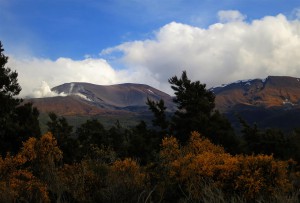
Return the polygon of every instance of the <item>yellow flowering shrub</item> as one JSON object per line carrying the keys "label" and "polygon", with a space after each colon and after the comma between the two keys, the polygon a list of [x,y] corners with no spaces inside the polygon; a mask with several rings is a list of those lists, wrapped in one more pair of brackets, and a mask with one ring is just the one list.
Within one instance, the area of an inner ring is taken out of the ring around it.
{"label": "yellow flowering shrub", "polygon": [[288,161],[276,161],[273,156],[265,155],[252,155],[250,156],[239,156],[238,159],[239,174],[235,180],[235,189],[243,193],[246,197],[251,199],[256,197],[258,195],[263,194],[270,195],[274,195],[279,188],[282,191],[288,191],[292,186],[288,180],[287,171]]}
{"label": "yellow flowering shrub", "polygon": [[177,159],[180,154],[181,151],[180,150],[178,140],[174,137],[165,137],[162,141],[160,153],[160,158],[162,162],[168,164],[168,163],[173,161]]}
{"label": "yellow flowering shrub", "polygon": [[63,189],[69,193],[72,197],[73,198],[80,202],[86,202],[91,201],[93,194],[97,192],[97,188],[95,187],[102,187],[101,182],[99,181],[102,177],[99,176],[94,172],[86,161],[81,161],[83,162],[73,164],[71,165],[67,165],[67,164],[59,170],[58,174],[60,181],[60,182],[63,186]]}
{"label": "yellow flowering shrub", "polygon": [[119,183],[125,187],[134,187],[139,188],[143,187],[146,180],[147,176],[142,170],[138,163],[134,160],[130,158],[127,158],[123,160],[118,160],[114,162],[110,168],[110,180],[114,182],[118,182]]}
{"label": "yellow flowering shrub", "polygon": [[9,187],[12,192],[13,190],[14,198],[12,199],[16,199],[20,201],[33,202],[46,202],[44,203],[51,202],[49,198],[46,184],[42,182],[37,178],[30,172],[26,170],[18,170],[14,172],[10,175]]}
{"label": "yellow flowering shrub", "polygon": [[37,160],[38,161],[42,164],[46,164],[47,165],[52,164],[61,160],[63,155],[57,144],[57,142],[52,133],[49,132],[45,134],[38,140],[35,138],[30,138],[25,142],[23,144],[20,154],[29,161]]}
{"label": "yellow flowering shrub", "polygon": [[6,199],[7,201],[43,202],[50,202],[48,194],[49,189],[54,190],[59,185],[53,180],[57,180],[56,172],[56,163],[62,159],[62,152],[58,147],[55,139],[51,133],[45,133],[40,139],[30,138],[24,143],[19,153],[14,156],[8,155],[4,158],[0,157],[0,190],[0,200]]}
{"label": "yellow flowering shrub", "polygon": [[193,199],[199,201],[202,197],[203,193],[202,189],[204,184],[211,184],[229,194],[236,192],[243,195],[246,199],[252,199],[258,196],[265,194],[269,195],[273,193],[278,189],[286,189],[290,188],[287,176],[287,162],[283,161],[277,161],[271,156],[260,155],[254,156],[233,156],[225,152],[222,147],[214,145],[207,139],[201,136],[196,132],[192,132],[189,140],[186,145],[180,147],[175,137],[165,138],[162,142],[160,154],[161,164],[168,178],[180,187],[183,192]]}
{"label": "yellow flowering shrub", "polygon": [[216,154],[221,154],[225,153],[225,151],[223,147],[215,145],[212,143],[206,138],[205,138],[195,131],[192,132],[191,133],[190,138],[186,146],[184,147],[183,148],[183,152],[184,150],[186,154],[187,153],[200,154],[204,152],[210,152]]}
{"label": "yellow flowering shrub", "polygon": [[0,200],[4,202],[14,202],[18,201],[33,202],[50,202],[49,198],[46,184],[33,175],[29,170],[23,169],[22,164],[26,163],[24,158],[18,154],[14,156],[7,155],[5,159],[0,158],[0,172],[1,176],[0,183]]}
{"label": "yellow flowering shrub", "polygon": [[109,194],[109,198],[113,201],[117,200],[123,202],[135,202],[138,200],[139,196],[147,187],[148,176],[143,170],[141,166],[134,160],[130,158],[126,158],[123,160],[118,160],[113,163],[109,168],[108,181],[109,184],[106,190],[107,194]]}

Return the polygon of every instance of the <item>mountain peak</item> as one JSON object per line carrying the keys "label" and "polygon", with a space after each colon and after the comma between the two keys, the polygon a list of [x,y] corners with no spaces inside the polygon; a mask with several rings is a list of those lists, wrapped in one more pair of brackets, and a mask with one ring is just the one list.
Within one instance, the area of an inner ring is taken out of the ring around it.
{"label": "mountain peak", "polygon": [[171,110],[175,108],[171,96],[148,85],[131,83],[118,84],[114,85],[100,85],[78,82],[73,82],[69,83],[66,83],[52,88],[51,90],[59,95],[63,95],[64,97],[51,98],[31,99],[31,102],[43,112],[51,110],[50,111],[56,112],[56,108],[60,110],[60,115],[78,114],[82,115],[84,111],[87,114],[95,114],[105,112],[123,111],[131,113],[139,111],[148,111],[148,107],[146,104],[148,98],[153,101],[157,101],[161,99],[165,100],[165,105]]}

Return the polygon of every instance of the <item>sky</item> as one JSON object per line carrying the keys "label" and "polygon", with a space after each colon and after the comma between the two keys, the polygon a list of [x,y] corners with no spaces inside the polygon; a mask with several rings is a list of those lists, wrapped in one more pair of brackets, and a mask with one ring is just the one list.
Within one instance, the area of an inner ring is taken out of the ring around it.
{"label": "sky", "polygon": [[300,77],[300,0],[138,0],[0,0],[0,39],[9,58],[8,66],[19,73],[18,79],[22,88],[21,97],[36,97],[55,96],[49,89],[55,86],[69,82],[86,82],[104,85],[109,85],[123,83],[140,83],[147,84],[171,94],[173,93],[167,80],[174,75],[180,76],[183,70],[186,70],[189,78],[207,84],[207,88],[244,79],[259,78],[264,78],[270,75],[284,75],[296,77]]}

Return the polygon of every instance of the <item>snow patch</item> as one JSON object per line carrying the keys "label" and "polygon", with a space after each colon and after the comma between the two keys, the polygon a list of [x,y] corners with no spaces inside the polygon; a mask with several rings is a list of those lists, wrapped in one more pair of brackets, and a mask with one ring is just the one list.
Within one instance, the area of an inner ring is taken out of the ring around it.
{"label": "snow patch", "polygon": [[74,94],[70,94],[72,95],[79,96],[79,97],[84,99],[88,101],[91,101],[92,103],[92,100],[88,98],[88,97],[80,93],[76,93]]}
{"label": "snow patch", "polygon": [[[258,79],[253,79],[239,80],[231,83],[225,84],[223,84],[219,86],[215,86],[210,89],[212,91],[217,88],[223,88],[230,85],[234,84],[238,84],[251,85],[252,81],[257,80],[261,80],[263,84],[264,82],[265,84],[265,80],[266,81],[268,77],[264,79],[256,78]],[[300,78],[298,81],[300,82]]]}
{"label": "snow patch", "polygon": [[152,94],[154,94],[154,92],[149,89],[146,89]]}
{"label": "snow patch", "polygon": [[230,84],[223,84],[219,86],[215,86],[209,89],[213,90],[217,88],[222,88],[227,86],[228,85]]}
{"label": "snow patch", "polygon": [[249,80],[239,80],[234,83],[247,83],[252,81],[252,79],[247,79]]}
{"label": "snow patch", "polygon": [[262,83],[265,83],[268,78],[269,77],[262,79],[261,78]]}

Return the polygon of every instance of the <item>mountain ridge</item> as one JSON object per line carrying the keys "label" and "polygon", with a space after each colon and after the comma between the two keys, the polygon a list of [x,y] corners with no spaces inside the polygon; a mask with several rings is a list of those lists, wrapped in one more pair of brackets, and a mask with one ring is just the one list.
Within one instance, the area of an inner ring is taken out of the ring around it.
{"label": "mountain ridge", "polygon": [[[300,121],[300,79],[295,77],[285,76],[269,76],[265,79],[259,79],[241,80],[221,86],[209,89],[215,93],[215,99],[216,109],[225,115],[237,130],[240,125],[237,116],[241,117],[251,124],[256,123],[262,127],[275,127],[287,129],[298,127],[298,121]],[[147,117],[149,120],[151,113],[146,104],[147,98],[156,101],[163,98],[169,114],[176,110],[176,106],[173,101],[173,97],[163,92],[148,85],[142,84],[128,83],[112,85],[98,85],[87,83],[80,83],[74,82],[72,83],[66,83],[52,88],[52,91],[65,96],[34,99],[25,100],[31,102],[43,113],[53,112],[63,116],[85,116],[87,117],[100,116],[104,117],[113,115],[119,118],[124,117]]]}
{"label": "mountain ridge", "polygon": [[296,128],[299,128],[300,114],[300,79],[296,77],[286,76],[269,76],[265,79],[257,79],[240,81],[212,89],[216,96],[215,102],[216,108],[226,116],[238,133],[240,130],[241,126],[238,118],[241,118],[251,125],[255,123],[261,128],[277,128],[286,131],[290,131]]}
{"label": "mountain ridge", "polygon": [[35,99],[27,99],[27,101],[32,102],[41,112],[49,112],[49,111],[57,113],[61,115],[86,115],[109,114],[125,114],[142,113],[148,110],[148,106],[146,104],[148,98],[151,100],[157,101],[163,99],[167,107],[171,110],[175,108],[171,96],[163,92],[148,85],[143,84],[127,83],[112,85],[98,85],[89,83],[74,82],[70,83],[66,83],[52,88],[51,90],[61,96]]}
{"label": "mountain ridge", "polygon": [[222,112],[227,112],[236,109],[240,108],[241,106],[248,107],[280,108],[299,108],[300,100],[300,79],[298,78],[287,76],[269,76],[265,79],[258,79],[238,81],[233,83],[228,84],[222,87],[210,88],[216,95],[216,100],[215,100],[217,108]]}

